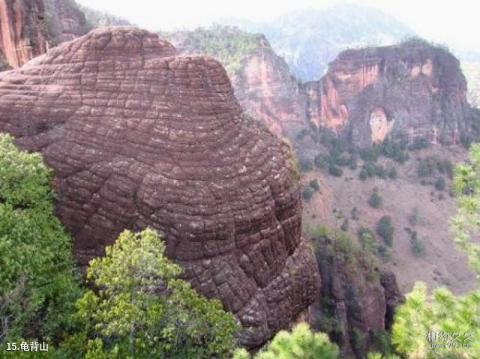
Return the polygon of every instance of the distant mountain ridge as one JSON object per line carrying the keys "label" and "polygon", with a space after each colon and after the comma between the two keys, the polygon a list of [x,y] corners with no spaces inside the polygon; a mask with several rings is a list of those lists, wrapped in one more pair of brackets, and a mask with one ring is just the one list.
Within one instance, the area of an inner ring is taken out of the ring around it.
{"label": "distant mountain ridge", "polygon": [[220,20],[220,24],[236,26],[245,31],[263,33],[268,39],[276,53],[285,59],[295,76],[303,81],[318,80],[325,72],[329,64],[342,51],[349,48],[355,48],[367,46],[381,46],[393,44],[415,35],[414,31],[395,18],[378,10],[372,8],[350,4],[342,4],[324,10],[308,9],[287,14],[269,23],[257,23],[233,18]]}

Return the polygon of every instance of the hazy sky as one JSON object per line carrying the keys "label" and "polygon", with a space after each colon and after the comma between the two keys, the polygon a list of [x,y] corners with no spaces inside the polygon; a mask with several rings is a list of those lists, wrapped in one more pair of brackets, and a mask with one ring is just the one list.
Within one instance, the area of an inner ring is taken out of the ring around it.
{"label": "hazy sky", "polygon": [[[107,11],[115,15],[123,17],[138,25],[151,30],[167,30],[175,28],[190,28],[202,25],[207,25],[220,18],[231,17],[237,17],[257,21],[271,20],[278,16],[291,11],[309,8],[316,8],[320,9],[345,2],[334,0],[237,0],[233,1],[223,0],[172,0],[168,1],[156,0],[76,0],[80,3],[95,9]],[[480,4],[471,0],[435,0],[351,0],[350,3],[377,8],[396,17],[424,38],[451,46],[461,50],[480,51]]]}

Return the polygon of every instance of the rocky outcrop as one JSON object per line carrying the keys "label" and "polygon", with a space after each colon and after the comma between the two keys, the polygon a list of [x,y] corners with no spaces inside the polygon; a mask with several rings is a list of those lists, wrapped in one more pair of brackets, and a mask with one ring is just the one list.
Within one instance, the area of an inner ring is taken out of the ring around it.
{"label": "rocky outcrop", "polygon": [[278,135],[293,139],[301,130],[309,128],[305,111],[306,99],[298,81],[290,73],[289,67],[283,59],[275,54],[267,40],[261,35],[258,46],[250,55],[243,59],[241,68],[232,78],[232,82],[237,97],[244,108],[256,118],[262,119],[269,129]]}
{"label": "rocky outcrop", "polygon": [[328,72],[321,81],[307,85],[309,101],[313,106],[308,110],[310,122],[329,129],[357,145],[365,146],[384,141],[388,137],[395,139],[405,139],[412,142],[418,139],[426,139],[433,143],[455,144],[472,135],[472,130],[476,117],[466,100],[467,84],[460,68],[459,61],[445,49],[433,46],[420,40],[412,40],[402,44],[394,46],[343,51],[330,65]]}
{"label": "rocky outcrop", "polygon": [[[221,62],[227,69],[231,69],[229,73],[236,96],[244,109],[253,117],[262,121],[273,133],[293,140],[298,133],[310,127],[305,110],[306,106],[306,98],[300,84],[291,74],[288,66],[284,59],[275,54],[265,36],[260,34],[249,34],[232,27],[218,27],[210,29],[198,29],[190,32],[182,31],[174,33],[168,35],[180,52],[187,54],[200,54],[207,53]],[[229,40],[226,44],[222,44],[225,39]],[[232,50],[238,44],[236,49]]]}
{"label": "rocky outcrop", "polygon": [[149,226],[164,232],[168,255],[183,266],[185,278],[204,295],[221,299],[227,309],[236,314],[244,328],[239,341],[252,348],[261,345],[278,330],[289,325],[316,297],[320,281],[312,251],[301,237],[301,200],[289,147],[255,121],[244,114],[236,99],[225,71],[217,61],[203,56],[177,56],[174,46],[153,34],[129,27],[95,30],[81,38],[61,45],[19,69],[0,73],[0,131],[16,136],[18,145],[32,151],[40,151],[55,174],[54,185],[58,194],[56,209],[58,216],[74,237],[74,251],[79,262],[84,265],[92,258],[103,254],[104,247],[112,242],[123,229],[139,230]]}
{"label": "rocky outcrop", "polygon": [[14,67],[20,66],[32,58],[42,54],[46,51],[46,42],[44,28],[44,5],[42,0],[0,0],[0,58],[4,58],[9,66]]}
{"label": "rocky outcrop", "polygon": [[[330,130],[351,143],[364,147],[381,142],[388,138],[403,140],[413,143],[417,140],[425,139],[433,143],[455,144],[476,136],[478,115],[471,110],[466,98],[467,87],[457,59],[446,50],[419,40],[413,40],[393,46],[344,51],[330,64],[328,72],[321,80],[302,84],[293,77],[285,61],[275,53],[263,35],[249,35],[242,32],[220,27],[212,30],[201,30],[219,38],[218,32],[231,38],[231,42],[240,41],[247,36],[256,36],[254,45],[249,44],[249,51],[238,55],[241,59],[234,59],[241,64],[230,76],[238,99],[247,112],[260,119],[276,134],[288,137],[295,145],[300,155],[311,146],[297,139],[306,137],[301,135],[313,127]],[[183,32],[177,37],[179,48],[187,53],[200,53],[207,50],[227,67],[233,61],[231,56],[224,56],[229,46],[222,46],[220,39],[210,46],[202,46],[209,38],[200,41],[195,31],[190,33]]]}
{"label": "rocky outcrop", "polygon": [[322,280],[320,294],[315,304],[310,308],[309,319],[313,328],[328,333],[334,341],[338,343],[342,351],[342,358],[365,358],[367,352],[375,346],[375,338],[391,328],[394,310],[404,299],[397,286],[395,275],[389,272],[382,272],[377,266],[376,262],[366,253],[360,250],[356,251],[349,246],[343,246],[341,240],[332,240],[326,237],[316,239],[314,243],[318,267]]}
{"label": "rocky outcrop", "polygon": [[5,70],[6,66],[17,68],[35,57],[44,54],[48,48],[83,35],[89,30],[83,13],[74,1],[70,0],[0,0],[0,71]]}
{"label": "rocky outcrop", "polygon": [[48,33],[51,47],[61,43],[72,40],[87,33],[89,29],[85,15],[83,12],[73,0],[45,0],[46,14],[48,21]]}

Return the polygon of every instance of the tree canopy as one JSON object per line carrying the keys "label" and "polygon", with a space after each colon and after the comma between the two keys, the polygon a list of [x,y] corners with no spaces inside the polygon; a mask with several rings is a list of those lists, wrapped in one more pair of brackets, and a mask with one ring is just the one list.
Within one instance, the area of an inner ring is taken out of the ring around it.
{"label": "tree canopy", "polygon": [[[266,348],[254,356],[255,359],[314,359],[318,358],[327,359],[334,359],[338,358],[339,352],[337,346],[331,343],[327,335],[323,333],[313,333],[305,322],[296,326],[292,332],[280,331]],[[253,357],[244,349],[240,349],[235,352],[234,359],[249,359]]]}
{"label": "tree canopy", "polygon": [[46,340],[52,343],[59,342],[65,335],[70,326],[69,318],[75,301],[81,294],[71,255],[71,241],[57,218],[53,215],[53,202],[54,196],[50,188],[51,171],[45,166],[40,155],[20,151],[15,147],[12,137],[0,134],[0,343],[22,339]]}
{"label": "tree canopy", "polygon": [[149,229],[137,234],[125,230],[112,247],[107,247],[105,257],[92,260],[87,271],[87,277],[94,289],[88,290],[77,303],[76,322],[81,330],[71,337],[64,347],[70,358],[83,357],[101,358],[105,357],[138,358],[207,358],[228,356],[235,346],[235,335],[238,329],[238,325],[233,315],[223,310],[222,304],[217,300],[209,300],[201,296],[186,282],[178,278],[182,271],[180,267],[166,258],[164,243],[155,231]]}

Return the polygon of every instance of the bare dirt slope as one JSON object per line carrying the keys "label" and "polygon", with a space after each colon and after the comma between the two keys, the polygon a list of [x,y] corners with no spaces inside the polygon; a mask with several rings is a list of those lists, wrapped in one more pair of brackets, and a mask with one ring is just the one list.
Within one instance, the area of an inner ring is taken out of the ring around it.
{"label": "bare dirt slope", "polygon": [[[315,194],[310,201],[304,201],[304,223],[306,227],[322,224],[339,228],[344,221],[335,219],[333,211],[337,209],[342,211],[349,224],[347,231],[351,237],[357,239],[357,231],[362,226],[375,230],[376,224],[383,215],[391,216],[395,230],[391,258],[385,265],[396,274],[402,292],[409,292],[416,281],[424,281],[432,288],[445,285],[456,293],[463,293],[472,288],[474,277],[468,268],[466,258],[457,252],[450,238],[448,228],[448,220],[455,212],[455,203],[449,192],[451,181],[447,178],[447,188],[443,191],[437,191],[431,182],[436,178],[425,178],[427,185],[423,185],[417,173],[418,159],[433,156],[450,159],[454,163],[464,160],[467,154],[465,149],[457,147],[436,147],[410,153],[410,160],[403,165],[397,164],[383,158],[378,161],[387,167],[395,165],[398,173],[397,180],[374,178],[363,181],[358,178],[358,170],[344,169],[343,177],[335,177],[316,169],[303,175],[302,181],[305,187],[310,180],[317,178],[320,184],[320,191]],[[407,228],[415,230],[425,246],[425,255],[420,257],[415,256],[411,250],[410,237]],[[377,209],[371,207],[368,202],[371,194],[376,187],[383,200],[383,205]],[[358,220],[352,220],[351,211],[355,206],[358,210]],[[415,212],[418,214],[416,224],[411,219]],[[376,234],[377,241],[384,241]]]}

